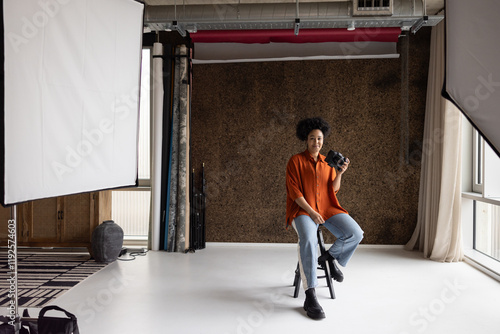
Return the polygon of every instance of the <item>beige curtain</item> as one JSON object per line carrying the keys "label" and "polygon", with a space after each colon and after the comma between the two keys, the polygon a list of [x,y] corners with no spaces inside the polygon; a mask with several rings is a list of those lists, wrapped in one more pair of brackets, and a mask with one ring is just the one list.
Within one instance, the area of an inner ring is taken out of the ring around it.
{"label": "beige curtain", "polygon": [[444,53],[445,40],[444,36],[445,24],[442,22],[433,28],[431,38],[431,50],[429,68],[422,162],[417,225],[412,237],[405,247],[409,250],[417,249],[424,252],[424,257],[443,262],[463,261],[463,253],[461,229],[461,124],[462,118],[460,112],[453,104],[442,97],[441,92],[444,80],[444,72],[445,68]]}

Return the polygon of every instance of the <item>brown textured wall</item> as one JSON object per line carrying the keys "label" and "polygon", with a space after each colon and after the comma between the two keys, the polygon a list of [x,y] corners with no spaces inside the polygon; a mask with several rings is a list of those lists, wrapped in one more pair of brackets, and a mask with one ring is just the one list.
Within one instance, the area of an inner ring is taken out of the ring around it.
{"label": "brown textured wall", "polygon": [[[296,242],[297,238],[293,228],[285,229],[285,207],[286,203],[285,172],[286,163],[291,156],[305,149],[305,144],[295,137],[295,125],[302,117],[321,116],[330,122],[333,129],[332,134],[326,139],[322,153],[334,148],[351,159],[350,169],[344,174],[341,190],[338,195],[340,203],[358,222],[365,232],[364,244],[403,244],[407,242],[416,224],[420,167],[420,149],[422,140],[429,52],[430,29],[425,28],[410,37],[410,139],[411,164],[400,164],[401,59],[273,62],[263,63],[193,65],[192,125],[191,150],[193,167],[199,170],[203,161],[205,165],[207,185],[206,229],[208,242]],[[327,243],[334,239],[328,233]]]}

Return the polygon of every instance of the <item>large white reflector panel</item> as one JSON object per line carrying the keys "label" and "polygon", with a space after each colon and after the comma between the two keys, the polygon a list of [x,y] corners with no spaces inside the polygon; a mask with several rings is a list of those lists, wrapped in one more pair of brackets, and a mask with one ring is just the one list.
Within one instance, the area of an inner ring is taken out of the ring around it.
{"label": "large white reflector panel", "polygon": [[5,205],[42,198],[134,185],[137,181],[137,143],[143,15],[143,4],[130,0],[3,0],[4,42],[4,106],[3,115],[4,185],[1,203]]}
{"label": "large white reflector panel", "polygon": [[500,21],[498,17],[500,10],[500,1],[494,0],[473,1],[467,0],[446,1],[446,79],[444,95],[456,104],[479,131],[498,155],[500,151],[500,48],[498,35],[500,30]]}

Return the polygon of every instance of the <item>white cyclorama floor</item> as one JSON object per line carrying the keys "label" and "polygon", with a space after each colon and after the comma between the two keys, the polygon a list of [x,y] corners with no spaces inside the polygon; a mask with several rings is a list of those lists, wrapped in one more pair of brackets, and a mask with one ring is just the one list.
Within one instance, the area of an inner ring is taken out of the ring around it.
{"label": "white cyclorama floor", "polygon": [[[331,300],[324,279],[320,280],[317,295],[327,317],[319,322],[309,319],[303,310],[304,290],[300,290],[299,298],[293,298],[293,279],[297,258],[296,245],[265,245],[207,244],[207,248],[190,254],[151,252],[130,262],[116,261],[84,281],[56,300],[55,304],[75,314],[82,334],[203,333],[225,334],[274,333],[362,333],[405,334],[422,333],[487,334],[500,333],[500,283],[465,263],[439,263],[421,258],[423,253],[406,251],[401,248],[360,247],[344,270],[345,281],[334,285],[337,299]],[[39,309],[30,309],[31,316],[36,317]]]}

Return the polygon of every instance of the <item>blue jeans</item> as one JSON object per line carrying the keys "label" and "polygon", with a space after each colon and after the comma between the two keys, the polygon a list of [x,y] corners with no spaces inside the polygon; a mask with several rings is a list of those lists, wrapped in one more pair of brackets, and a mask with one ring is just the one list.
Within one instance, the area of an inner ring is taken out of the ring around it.
{"label": "blue jeans", "polygon": [[[293,220],[292,224],[298,235],[298,244],[299,266],[301,276],[304,289],[315,288],[317,285],[317,271],[318,247],[317,233],[318,225],[307,215],[300,215]],[[337,238],[333,245],[327,250],[337,261],[340,265],[345,267],[352,256],[356,248],[363,238],[363,231],[352,217],[344,213],[340,213],[329,218],[323,225]]]}

